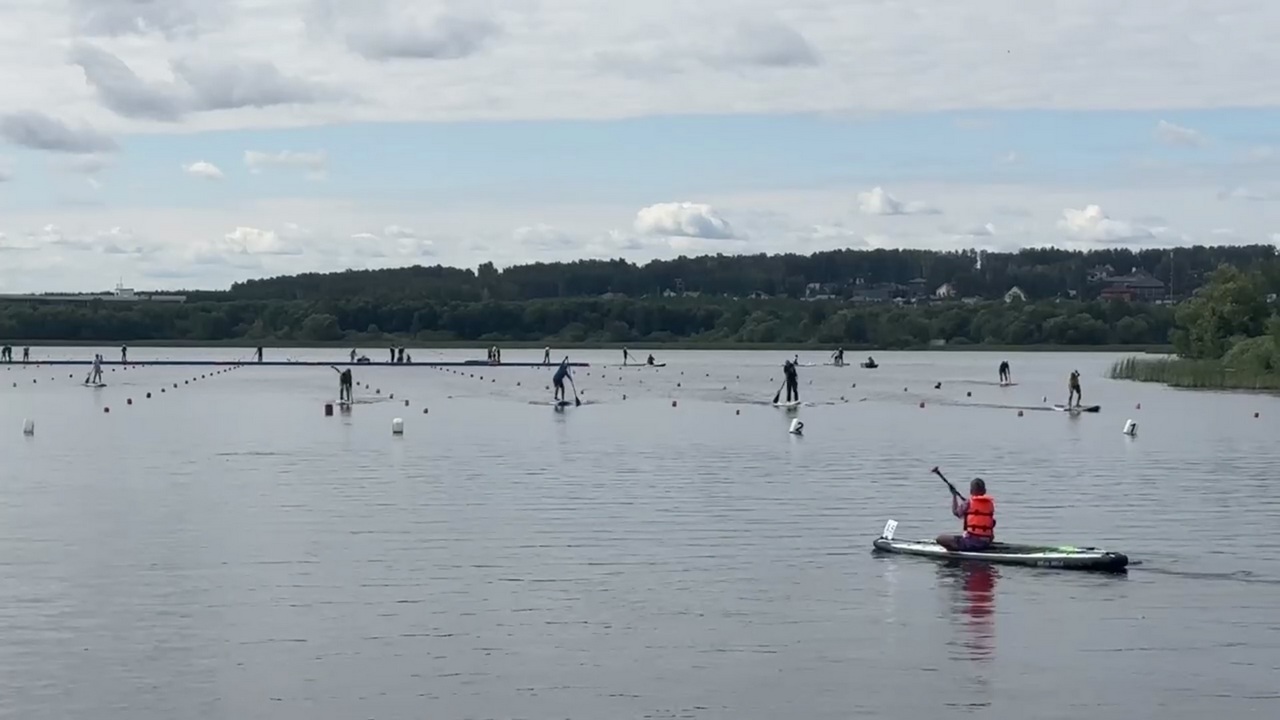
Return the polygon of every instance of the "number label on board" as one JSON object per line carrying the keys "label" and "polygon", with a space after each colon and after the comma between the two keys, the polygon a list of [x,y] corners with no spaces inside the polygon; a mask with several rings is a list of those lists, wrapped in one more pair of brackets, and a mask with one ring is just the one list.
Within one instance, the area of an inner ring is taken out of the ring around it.
{"label": "number label on board", "polygon": [[885,525],[882,533],[882,537],[887,540],[892,540],[898,524],[896,520],[890,519]]}

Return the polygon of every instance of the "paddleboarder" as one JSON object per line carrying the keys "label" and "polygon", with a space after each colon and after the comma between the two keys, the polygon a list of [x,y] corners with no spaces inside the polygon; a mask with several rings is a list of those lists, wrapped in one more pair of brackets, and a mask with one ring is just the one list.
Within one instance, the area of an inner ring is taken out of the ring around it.
{"label": "paddleboarder", "polygon": [[963,521],[963,534],[944,534],[937,537],[936,542],[947,550],[955,552],[960,551],[977,552],[987,549],[995,539],[995,529],[996,525],[994,500],[986,494],[985,482],[980,478],[974,478],[970,485],[970,498],[966,499],[958,493],[953,492],[952,501],[952,514]]}
{"label": "paddleboarder", "polygon": [[1079,407],[1082,401],[1082,395],[1078,370],[1073,370],[1069,377],[1069,395],[1067,408],[1071,408],[1073,397],[1075,401],[1075,407]]}
{"label": "paddleboarder", "polygon": [[647,357],[646,364],[650,366],[655,365],[655,359],[651,352]]}
{"label": "paddleboarder", "polygon": [[840,347],[834,352],[832,356],[833,364],[836,366],[844,366],[844,351],[842,347]]}
{"label": "paddleboarder", "polygon": [[783,370],[784,372],[786,392],[786,401],[789,403],[793,401],[799,401],[797,369],[796,363],[788,359],[784,364]]}
{"label": "paddleboarder", "polygon": [[570,376],[569,361],[568,355],[563,360],[553,377],[553,384],[555,389],[554,398],[557,403],[565,400],[565,393],[564,382],[566,378]]}
{"label": "paddleboarder", "polygon": [[335,367],[331,368],[339,373],[339,403],[353,403],[353,377],[350,368],[339,370]]}
{"label": "paddleboarder", "polygon": [[1004,359],[999,366],[999,378],[1001,384],[1007,384],[1011,383],[1011,378],[1010,365],[1008,361]]}

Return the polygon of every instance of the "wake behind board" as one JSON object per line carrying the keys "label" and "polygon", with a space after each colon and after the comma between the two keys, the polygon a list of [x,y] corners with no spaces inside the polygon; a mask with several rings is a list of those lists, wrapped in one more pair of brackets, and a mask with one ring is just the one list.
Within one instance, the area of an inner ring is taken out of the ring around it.
{"label": "wake behind board", "polygon": [[1054,410],[1061,411],[1070,412],[1074,414],[1083,412],[1096,413],[1100,411],[1100,405],[1096,405],[1075,407],[1067,407],[1066,405],[1054,404]]}

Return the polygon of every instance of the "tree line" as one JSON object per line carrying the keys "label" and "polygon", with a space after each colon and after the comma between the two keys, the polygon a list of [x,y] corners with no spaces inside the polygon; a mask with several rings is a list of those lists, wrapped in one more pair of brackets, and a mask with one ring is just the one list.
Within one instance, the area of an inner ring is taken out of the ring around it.
{"label": "tree line", "polygon": [[1164,282],[1176,295],[1185,296],[1203,284],[1214,269],[1223,264],[1263,273],[1267,282],[1280,287],[1280,269],[1276,246],[1266,245],[1129,250],[1123,248],[1077,251],[1045,248],[999,253],[969,250],[949,252],[904,249],[840,250],[810,254],[707,255],[635,264],[622,260],[582,260],[564,263],[534,263],[499,269],[487,262],[474,270],[436,266],[305,274],[244,281],[225,291],[192,293],[195,300],[328,300],[357,297],[380,301],[514,301],[595,297],[612,293],[632,297],[655,296],[667,291],[745,297],[757,292],[773,297],[802,298],[810,284],[833,285],[836,295],[850,296],[856,288],[923,280],[929,292],[949,282],[959,297],[998,299],[1016,285],[1032,300],[1067,298],[1086,300],[1097,298],[1105,284],[1093,278],[1095,269],[1109,267],[1117,274],[1143,272]]}
{"label": "tree line", "polygon": [[136,342],[140,341],[350,343],[375,341],[388,336],[426,343],[450,341],[568,343],[813,344],[900,348],[920,347],[941,340],[948,344],[1057,345],[1165,344],[1174,326],[1173,306],[1121,302],[1069,301],[854,305],[835,301],[747,300],[704,298],[639,299],[580,298],[518,301],[381,301],[365,298],[334,300],[203,301],[182,304],[52,303],[0,303],[0,338],[31,341]]}

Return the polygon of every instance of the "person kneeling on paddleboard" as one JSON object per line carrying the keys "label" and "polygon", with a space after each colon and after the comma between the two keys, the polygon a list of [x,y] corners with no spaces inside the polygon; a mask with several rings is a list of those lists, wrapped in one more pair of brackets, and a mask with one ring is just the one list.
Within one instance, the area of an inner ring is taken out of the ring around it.
{"label": "person kneeling on paddleboard", "polygon": [[569,376],[570,372],[568,364],[568,357],[566,356],[560,365],[553,377],[553,383],[555,390],[554,398],[556,402],[565,400],[565,393],[564,380]]}
{"label": "person kneeling on paddleboard", "polygon": [[986,550],[994,540],[996,522],[994,510],[994,500],[986,494],[985,482],[980,478],[976,478],[971,481],[970,490],[970,498],[964,499],[958,494],[952,494],[952,514],[964,522],[964,533],[959,535],[948,534],[940,535],[935,539],[937,543],[948,550],[976,552]]}

